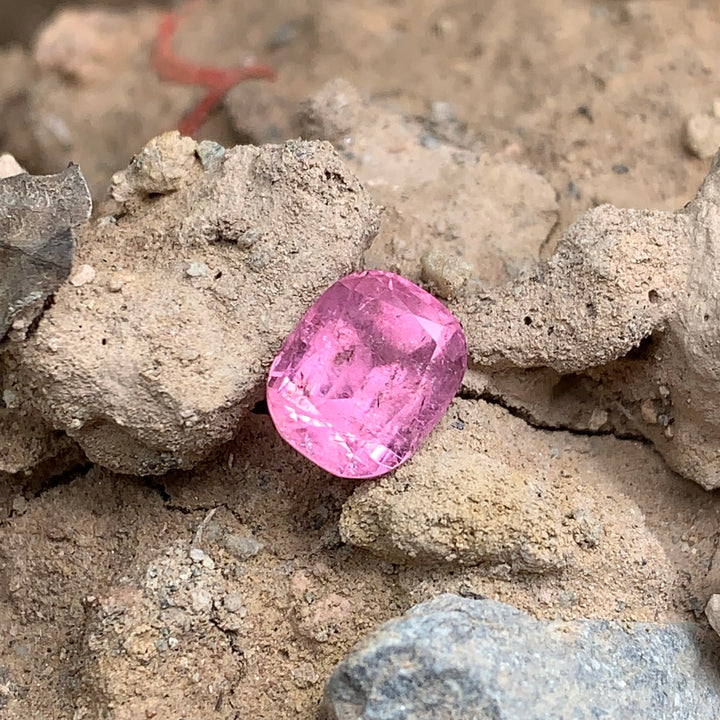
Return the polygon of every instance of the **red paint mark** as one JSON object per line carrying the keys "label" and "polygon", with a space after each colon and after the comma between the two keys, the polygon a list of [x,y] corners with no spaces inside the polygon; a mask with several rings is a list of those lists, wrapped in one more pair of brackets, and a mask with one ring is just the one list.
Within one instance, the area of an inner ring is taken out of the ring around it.
{"label": "red paint mark", "polygon": [[162,16],[152,51],[151,59],[152,65],[159,78],[166,81],[206,87],[207,92],[194,108],[184,117],[178,128],[182,135],[194,136],[230,89],[247,79],[260,79],[275,80],[276,72],[272,67],[258,63],[249,65],[227,68],[198,64],[181,59],[176,55],[173,44],[180,20],[200,7],[204,0],[189,0],[184,9],[167,12]]}

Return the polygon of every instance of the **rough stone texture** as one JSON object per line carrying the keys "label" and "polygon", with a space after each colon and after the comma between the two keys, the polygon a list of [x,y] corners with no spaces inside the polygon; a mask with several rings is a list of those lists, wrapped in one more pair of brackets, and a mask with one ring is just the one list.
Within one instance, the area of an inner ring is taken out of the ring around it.
{"label": "rough stone texture", "polygon": [[[622,621],[687,618],[688,593],[697,594],[716,540],[707,529],[717,526],[718,501],[695,485],[676,478],[648,446],[612,438],[534,431],[496,406],[489,416],[462,417],[507,465],[522,447],[526,469],[538,468],[554,480],[563,516],[586,514],[578,523],[577,561],[560,572],[510,574],[504,567],[392,564],[341,542],[337,524],[341,508],[355,483],[334,480],[281,441],[267,415],[253,413],[221,454],[189,473],[173,473],[151,481],[115,474],[96,467],[15,505],[12,516],[0,525],[0,617],[8,631],[0,635],[0,649],[7,672],[0,691],[8,718],[44,717],[71,716],[81,708],[112,707],[122,718],[156,716],[234,719],[250,706],[257,718],[314,717],[324,681],[358,638],[414,604],[445,592],[493,597],[547,618],[601,616]],[[477,453],[466,432],[456,432],[447,451],[455,455]],[[235,608],[240,628],[230,631],[223,617]],[[233,660],[230,678],[220,678],[214,667],[227,669]],[[598,545],[590,547],[599,524],[603,525]],[[113,616],[111,598],[122,600]]]}
{"label": "rough stone texture", "polygon": [[557,205],[553,189],[539,174],[516,163],[463,149],[437,138],[417,121],[363,100],[357,90],[343,80],[334,80],[302,103],[299,122],[303,136],[326,139],[334,143],[353,170],[378,200],[388,208],[378,235],[366,257],[367,267],[388,267],[413,280],[418,280],[421,273],[420,258],[433,248],[456,256],[473,268],[476,278],[491,285],[502,282],[539,261],[541,249],[557,220]]}
{"label": "rough stone texture", "polygon": [[[91,265],[97,273],[93,282],[77,287],[68,284],[61,288],[35,334],[7,360],[16,380],[13,390],[33,404],[52,424],[77,440],[92,460],[121,472],[143,474],[190,466],[233,435],[240,420],[262,396],[264,375],[280,343],[317,295],[339,277],[355,270],[378,225],[378,212],[372,201],[327,143],[291,142],[283,146],[239,147],[228,151],[214,170],[204,170],[192,142],[171,132],[151,142],[125,172],[114,176],[113,193],[122,210],[84,227],[80,236],[76,263]],[[193,262],[203,262],[210,272],[192,278],[187,271]]]}
{"label": "rough stone texture", "polygon": [[446,251],[434,249],[424,254],[420,259],[421,265],[421,279],[439,296],[445,299],[450,299],[462,295],[475,275],[474,267],[469,263],[458,257]]}
{"label": "rough stone texture", "polygon": [[561,373],[569,373],[604,364],[627,354],[655,330],[660,330],[677,303],[688,271],[689,248],[677,240],[688,235],[690,223],[686,216],[647,211],[622,210],[611,206],[602,206],[585,214],[566,231],[555,253],[548,261],[495,291],[490,290],[467,302],[462,318],[471,336],[471,356],[478,365],[496,367],[510,364],[526,368],[548,366]]}
{"label": "rough stone texture", "polygon": [[[626,417],[619,424],[652,441],[673,469],[709,489],[720,487],[720,377],[716,318],[720,310],[717,278],[720,274],[720,153],[695,199],[678,213],[623,210],[604,205],[588,212],[566,231],[554,255],[545,263],[500,288],[456,301],[452,306],[466,327],[471,358],[477,370],[492,377],[478,382],[478,392],[502,394],[503,374],[511,373],[511,394],[523,395],[515,368],[547,368],[570,378],[570,385],[577,389],[577,375],[588,375],[588,385],[601,388],[587,428],[601,427],[618,413]],[[549,389],[530,400],[504,399],[542,424],[548,424],[546,414],[558,416],[558,407],[546,402],[561,393]],[[568,416],[561,426],[576,427]],[[557,387],[557,376],[545,378]]]}
{"label": "rough stone texture", "polygon": [[[489,404],[458,399],[414,458],[390,476],[359,487],[344,505],[339,527],[342,539],[394,562],[463,565],[482,565],[497,573],[556,573],[575,565],[587,567],[598,559],[597,548],[633,532],[628,520],[600,511],[602,496],[591,488],[578,486],[578,478],[604,472],[581,458],[575,461],[571,473],[563,463],[550,460],[560,454],[552,438]],[[638,564],[649,548],[631,550]]]}
{"label": "rough stone texture", "polygon": [[508,605],[491,600],[469,600],[448,594],[417,606],[401,618],[393,620],[359,643],[335,670],[326,687],[321,717],[326,720],[434,720],[471,717],[477,720],[569,720],[575,718],[664,718],[668,720],[711,720],[720,714],[720,681],[717,670],[717,657],[702,643],[697,628],[689,624],[661,625],[642,623],[626,625],[600,620],[565,622],[540,621]]}
{"label": "rough stone texture", "polygon": [[143,689],[150,671],[155,687],[183,687],[188,699],[197,710],[210,714],[224,695],[238,683],[245,671],[245,664],[237,636],[244,624],[247,611],[239,594],[228,590],[229,585],[210,554],[206,554],[198,545],[186,541],[172,545],[148,563],[144,576],[138,585],[122,585],[106,587],[101,594],[85,597],[85,628],[83,640],[86,661],[82,664],[77,702],[78,712],[89,713],[90,717],[100,717],[112,706],[114,720],[120,720],[183,712],[183,708]]}
{"label": "rough stone texture", "polygon": [[88,187],[78,167],[72,165],[63,172],[53,176],[36,177],[21,173],[0,180],[0,341],[12,326],[17,339],[24,337],[25,332],[41,311],[46,300],[68,276],[72,263],[74,248],[73,228],[85,222],[90,217],[91,203]]}
{"label": "rough stone texture", "polygon": [[218,167],[208,168],[204,162],[200,146],[192,138],[179,136],[179,133],[167,133],[150,140],[132,160],[128,168],[113,175],[110,193],[113,199],[120,203],[125,203],[133,199],[140,202],[154,195],[166,195],[190,184],[198,177],[199,168],[198,159],[204,169],[218,170]]}

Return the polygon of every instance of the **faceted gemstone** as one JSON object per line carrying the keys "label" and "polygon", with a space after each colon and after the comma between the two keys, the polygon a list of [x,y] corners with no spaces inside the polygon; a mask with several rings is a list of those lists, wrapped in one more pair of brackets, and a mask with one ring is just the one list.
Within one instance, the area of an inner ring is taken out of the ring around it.
{"label": "faceted gemstone", "polygon": [[463,329],[450,312],[436,298],[403,277],[384,271],[367,271],[346,276],[324,292],[290,334],[270,368],[267,386],[267,405],[279,433],[290,445],[331,474],[348,478],[372,478],[389,472],[411,457],[445,412],[459,388],[467,365],[467,350]]}

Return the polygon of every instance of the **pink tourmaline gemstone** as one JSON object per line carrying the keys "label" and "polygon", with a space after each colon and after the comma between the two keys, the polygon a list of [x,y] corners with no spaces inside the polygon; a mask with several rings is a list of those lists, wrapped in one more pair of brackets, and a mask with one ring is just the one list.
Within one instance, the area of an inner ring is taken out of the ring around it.
{"label": "pink tourmaline gemstone", "polygon": [[331,474],[348,478],[371,478],[389,472],[411,457],[445,412],[459,388],[467,365],[467,348],[462,326],[436,298],[406,279],[386,271],[367,271],[346,276],[323,293],[290,334],[270,368],[267,386],[267,405],[279,433],[290,445]]}

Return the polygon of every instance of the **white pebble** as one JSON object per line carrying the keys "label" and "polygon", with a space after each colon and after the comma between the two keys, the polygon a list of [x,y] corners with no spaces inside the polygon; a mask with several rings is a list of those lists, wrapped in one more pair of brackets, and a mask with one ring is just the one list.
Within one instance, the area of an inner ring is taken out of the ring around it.
{"label": "white pebble", "polygon": [[71,276],[69,282],[74,286],[78,287],[92,282],[96,276],[96,271],[91,265],[85,264],[81,264]]}
{"label": "white pebble", "polygon": [[203,550],[199,548],[192,548],[189,553],[190,558],[195,562],[199,563],[203,561],[206,556]]}
{"label": "white pebble", "polygon": [[709,623],[718,635],[720,635],[720,594],[713,594],[710,598],[705,609],[705,613]]}
{"label": "white pebble", "polygon": [[208,266],[204,263],[195,261],[191,263],[186,270],[186,274],[190,277],[199,277],[203,276],[207,274],[209,270]]}

